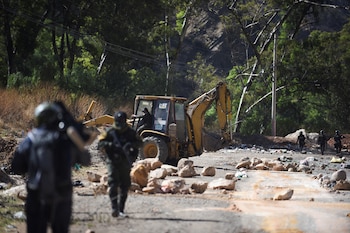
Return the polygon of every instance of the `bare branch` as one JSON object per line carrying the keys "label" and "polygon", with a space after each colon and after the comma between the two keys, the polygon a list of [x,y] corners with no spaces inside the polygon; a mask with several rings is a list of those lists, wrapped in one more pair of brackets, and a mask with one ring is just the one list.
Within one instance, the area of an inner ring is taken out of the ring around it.
{"label": "bare branch", "polygon": [[253,44],[256,44],[259,40],[263,33],[266,29],[267,27],[272,21],[276,16],[278,12],[276,10],[272,16],[265,25],[259,33],[256,38]]}
{"label": "bare branch", "polygon": [[322,7],[334,8],[334,9],[338,8],[348,10],[350,9],[350,5],[348,6],[342,6],[330,4],[326,4],[320,3],[315,2],[306,0],[300,0],[297,2],[301,3],[301,2],[314,5]]}
{"label": "bare branch", "polygon": [[281,19],[275,26],[270,33],[268,39],[267,38],[263,45],[260,49],[260,55],[264,50],[265,52],[266,47],[271,43],[273,37],[277,30],[284,22],[288,17],[292,11],[293,9],[298,3],[294,3],[294,4],[290,6],[285,14]]}

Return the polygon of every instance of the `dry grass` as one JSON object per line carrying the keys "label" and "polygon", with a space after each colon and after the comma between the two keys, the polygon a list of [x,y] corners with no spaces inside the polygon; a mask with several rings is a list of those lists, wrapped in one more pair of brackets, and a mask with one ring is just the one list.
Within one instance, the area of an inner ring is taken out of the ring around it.
{"label": "dry grass", "polygon": [[107,109],[105,105],[95,97],[87,96],[83,95],[79,96],[71,94],[57,88],[56,86],[44,85],[39,87],[24,90],[4,89],[0,89],[0,128],[7,128],[27,130],[33,127],[33,114],[37,105],[44,101],[54,101],[58,100],[63,102],[76,118],[78,118],[86,112],[92,100],[96,100],[97,101],[92,112],[93,117],[105,114]]}

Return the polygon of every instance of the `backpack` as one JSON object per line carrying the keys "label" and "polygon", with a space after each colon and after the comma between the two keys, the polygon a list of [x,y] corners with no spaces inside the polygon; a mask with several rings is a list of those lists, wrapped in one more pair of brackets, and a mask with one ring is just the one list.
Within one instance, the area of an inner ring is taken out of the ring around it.
{"label": "backpack", "polygon": [[56,188],[56,173],[54,164],[57,141],[59,138],[59,131],[38,130],[34,130],[28,133],[28,137],[32,140],[32,145],[29,158],[29,162],[28,183],[27,182],[28,189],[33,190],[38,192],[39,198],[41,202],[46,203],[50,203],[54,201],[57,195]]}

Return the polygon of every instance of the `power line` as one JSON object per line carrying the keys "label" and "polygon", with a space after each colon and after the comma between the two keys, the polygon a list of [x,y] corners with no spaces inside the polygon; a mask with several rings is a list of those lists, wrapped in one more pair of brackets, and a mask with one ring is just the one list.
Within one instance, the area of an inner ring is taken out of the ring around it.
{"label": "power line", "polygon": [[[25,9],[23,9],[18,6],[15,8],[6,7],[3,5],[1,5],[0,8],[14,15],[41,26],[48,29],[57,31],[64,32],[77,39],[85,37],[89,37],[89,38],[94,40],[94,36],[90,34],[82,32],[70,27],[61,24],[54,20],[48,23],[44,23],[43,16],[35,14]],[[166,65],[164,61],[163,63],[160,59],[153,55],[148,54],[135,50],[131,49],[105,41],[106,40],[99,39],[100,44],[105,44],[105,51],[107,51],[127,57],[140,61],[148,63],[153,63],[162,67]],[[172,62],[171,66],[179,70],[183,70],[188,69],[188,65],[186,63],[175,61],[177,62]],[[101,69],[101,67],[98,68]]]}

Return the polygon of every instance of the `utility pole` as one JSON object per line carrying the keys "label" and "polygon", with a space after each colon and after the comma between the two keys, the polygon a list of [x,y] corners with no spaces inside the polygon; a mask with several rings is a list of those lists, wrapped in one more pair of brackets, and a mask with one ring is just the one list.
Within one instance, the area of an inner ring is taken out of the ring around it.
{"label": "utility pole", "polygon": [[276,67],[277,59],[277,34],[275,30],[274,37],[273,58],[273,65],[272,84],[272,97],[271,116],[271,132],[272,136],[276,136],[276,94],[277,76],[277,65]]}
{"label": "utility pole", "polygon": [[[170,62],[168,50],[168,37],[166,33],[164,37],[165,47],[166,64],[167,68],[166,77],[165,92],[165,96],[169,95],[168,94],[169,89],[170,69]],[[165,32],[167,31],[166,29],[168,25],[168,17],[166,12],[165,15]]]}

